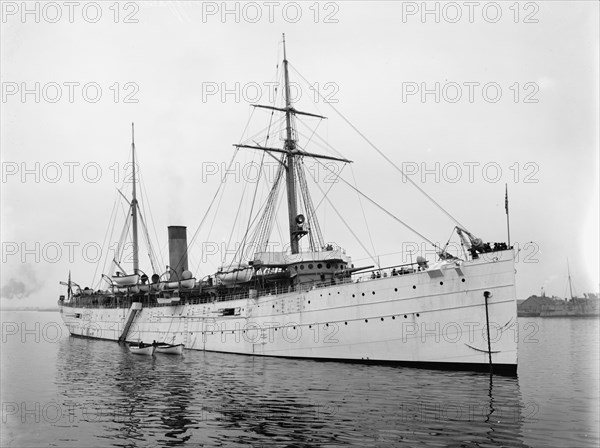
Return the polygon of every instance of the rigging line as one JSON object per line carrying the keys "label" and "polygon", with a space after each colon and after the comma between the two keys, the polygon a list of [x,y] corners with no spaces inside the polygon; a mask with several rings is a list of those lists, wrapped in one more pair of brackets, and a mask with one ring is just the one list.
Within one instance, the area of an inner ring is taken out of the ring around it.
{"label": "rigging line", "polygon": [[[221,256],[221,265],[224,269],[226,262],[226,256],[229,250],[238,219],[242,210],[242,206],[247,201],[244,201],[245,196],[248,185],[248,182],[244,182],[242,192],[240,196],[240,200],[235,216],[227,243],[226,250]],[[212,228],[216,219],[216,213],[209,232],[212,232]],[[248,121],[249,123],[254,113],[254,110],[252,110]],[[235,261],[235,256],[229,265],[230,269]],[[217,209],[218,209],[222,200],[223,196],[220,197]],[[247,153],[245,153],[245,159],[247,162],[248,158]]]}
{"label": "rigging line", "polygon": [[449,244],[451,239],[453,235],[456,230],[456,228],[455,226],[452,230],[450,235],[443,249],[444,249],[444,253],[445,251],[445,250]]}
{"label": "rigging line", "polygon": [[[401,251],[395,251],[395,252],[380,254],[376,255],[379,257],[385,257],[393,255],[403,254],[403,252]],[[368,257],[364,257],[364,258],[357,259],[353,259],[354,261],[355,262],[356,262],[369,259]]]}
{"label": "rigging line", "polygon": [[[398,171],[402,174],[403,178],[407,180],[441,210],[445,214],[453,221],[463,229],[467,230],[467,228],[463,225],[447,211],[415,182],[405,174],[403,170],[399,167],[361,132],[336,108],[331,103],[327,103],[351,128],[364,139],[367,144],[371,147]],[[294,71],[307,83],[308,81],[293,67]],[[325,98],[317,90],[317,94],[325,101]]]}
{"label": "rigging line", "polygon": [[[258,209],[263,210],[262,216],[257,213],[252,220],[248,226],[246,230],[246,234],[244,238],[250,233],[250,230],[256,221],[259,220],[256,227],[253,232],[254,232],[252,239],[253,241],[258,240],[262,240],[262,236],[267,231],[262,229],[264,227],[268,227],[269,217],[273,213],[269,211],[272,206],[272,199],[273,192],[270,192],[263,205]],[[281,174],[283,170],[281,163],[278,169],[277,179],[281,179]],[[236,258],[240,248],[238,248],[238,252],[237,250],[235,256]],[[275,185],[274,185],[275,190],[280,187]],[[276,184],[280,181],[276,179]],[[265,221],[268,224],[264,224]]]}
{"label": "rigging line", "polygon": [[[220,183],[214,196],[211,202],[200,223],[196,229],[193,236],[190,241],[183,256],[187,253],[197,237],[214,203],[222,189],[226,182],[226,178],[224,179],[222,178]],[[227,170],[229,171],[237,155],[239,150],[237,148],[233,153],[232,157],[229,163]],[[251,119],[253,115],[254,111],[251,111],[250,115],[247,122],[242,134],[243,135],[245,134],[248,128]],[[212,230],[212,225],[209,231],[209,236]],[[196,270],[199,270],[199,263]],[[202,257],[199,258],[202,260]],[[213,224],[214,226],[214,219]]]}
{"label": "rigging line", "polygon": [[[122,251],[122,246],[127,234],[126,231],[128,231],[129,221],[130,215],[129,211],[132,208],[129,206],[126,212],[122,203],[120,201],[121,209],[123,213],[125,219],[124,220],[125,223],[121,231],[120,237],[119,237],[115,251],[115,255],[113,259],[121,257]],[[116,218],[114,224],[116,227]],[[112,234],[111,237],[112,239]]]}
{"label": "rigging line", "polygon": [[[138,202],[139,216],[143,231],[143,235],[145,239],[146,248],[148,252],[148,256],[152,270],[155,272],[155,260],[154,251],[150,239],[148,229],[146,223],[147,220],[146,215],[146,203],[144,195],[140,195],[140,201]],[[142,184],[141,174],[141,170],[138,169],[138,182],[140,185],[141,190],[143,190]]]}
{"label": "rigging line", "polygon": [[308,245],[310,250],[314,251],[315,244],[314,241],[314,237],[311,226],[311,215],[309,207],[307,203],[305,186],[302,181],[302,177],[303,173],[301,168],[302,160],[300,157],[295,164],[295,168],[296,176],[299,188],[300,200],[298,204],[298,214],[304,214],[306,219],[305,225],[308,232]]}
{"label": "rigging line", "polygon": [[220,208],[220,206],[224,196],[225,189],[223,189],[220,194],[217,202],[216,207],[209,229],[208,228],[207,240],[211,239],[212,232],[217,218],[217,213]]}
{"label": "rigging line", "polygon": [[[308,146],[312,140],[312,139],[320,125],[323,120],[319,119],[317,124],[312,131],[312,134],[308,137],[304,147]],[[307,129],[311,130],[311,129],[303,120],[299,119],[297,121],[307,127]],[[297,133],[306,138],[307,137],[303,134],[297,129],[296,128]]]}
{"label": "rigging line", "polygon": [[[240,141],[241,144],[255,140],[260,136],[264,135],[265,133],[269,131],[274,127],[280,129],[283,127],[277,125],[283,125],[285,121],[285,117],[280,117],[275,119],[274,123],[270,121],[269,125],[262,128],[253,134]],[[252,108],[252,112],[253,114],[256,108]],[[266,137],[272,137],[270,134]],[[273,115],[273,112],[270,113]]]}
{"label": "rigging line", "polygon": [[[314,144],[320,148],[326,149],[330,149],[333,153],[341,158],[345,158],[341,152],[339,151],[318,134],[313,135],[319,140],[323,143],[313,142],[313,146]],[[298,131],[299,135],[306,138],[306,135],[303,133]]]}
{"label": "rigging line", "polygon": [[[283,164],[280,164],[266,202],[261,216],[253,235],[253,241],[256,242],[257,247],[257,251],[261,251],[265,250],[274,224],[274,217],[276,204],[279,199],[280,190],[281,188],[284,169]],[[281,156],[282,162],[285,156]]]}
{"label": "rigging line", "polygon": [[[250,230],[251,222],[258,191],[260,186],[260,182],[262,178],[262,174],[263,170],[261,169],[259,172],[259,176],[256,181],[256,188],[254,189],[254,193],[250,209],[248,216],[248,220],[245,233],[242,239],[242,243],[236,252],[232,261],[232,265],[238,254],[239,250],[242,250],[242,253],[240,255],[240,265],[242,261],[243,249],[240,249],[244,247]],[[267,127],[267,132],[263,146],[267,147],[270,136],[271,129],[273,124],[274,115],[274,111],[272,111],[269,118],[269,123]],[[260,167],[264,166],[265,152],[266,151],[262,151]],[[277,78],[278,65],[277,63],[276,69],[276,73],[275,77]],[[276,95],[277,95],[277,90],[275,91]],[[274,102],[276,99],[274,97]]]}
{"label": "rigging line", "polygon": [[[222,187],[223,187],[225,183],[225,179],[222,178],[216,191],[200,223],[197,227],[186,249],[185,253],[187,253],[192,245],[195,241],[199,233],[199,232],[207,218],[217,198],[222,191]],[[230,169],[239,151],[235,150],[228,166],[228,170]],[[199,268],[198,264],[197,271]]]}
{"label": "rigging line", "polygon": [[[321,230],[317,214],[316,214],[306,179],[303,158],[297,165],[298,176],[301,186],[301,190],[307,214],[310,233],[309,235],[314,248],[322,248],[324,245],[324,239]],[[317,245],[314,244],[313,237],[316,239]]]}
{"label": "rigging line", "polygon": [[[120,200],[120,191],[116,196],[117,209],[120,204],[121,210],[125,218],[125,225],[128,226],[128,216],[124,209],[122,202]],[[116,210],[110,237],[109,236],[109,241],[113,241],[113,235],[115,230],[117,219],[118,209]],[[110,256],[110,247],[108,247],[107,250],[102,270],[102,272],[106,272],[106,264]],[[109,265],[108,276],[111,276],[114,269],[114,264],[112,260],[111,260]],[[113,260],[120,251],[120,242],[117,242],[117,246],[114,251],[116,256],[113,256]],[[100,282],[103,278],[101,275]]]}
{"label": "rigging line", "polygon": [[[118,207],[118,202],[119,198],[115,196],[115,199],[104,237],[103,242],[101,248],[102,253],[104,252],[105,246],[107,243],[107,238],[109,233],[109,229],[111,229],[111,222],[113,231],[114,229],[114,224],[113,220],[117,221],[116,220],[116,211]],[[90,284],[93,285],[97,283],[95,281],[99,266],[100,263],[96,263],[96,265],[92,279]],[[103,271],[106,264],[106,259],[108,256],[107,254],[104,258],[104,261],[102,271]],[[98,281],[96,289],[99,289],[100,281]],[[110,236],[112,239],[112,230]]]}
{"label": "rigging line", "polygon": [[269,228],[269,223],[273,214],[273,204],[278,196],[280,187],[280,182],[282,175],[283,167],[280,165],[275,181],[264,204],[260,209],[263,210],[262,215],[256,214],[250,225],[251,227],[258,218],[259,220],[254,231],[253,238],[252,236],[253,241],[258,240],[259,243],[265,239],[265,234],[268,238]]}
{"label": "rigging line", "polygon": [[[373,252],[373,253],[377,253],[376,249],[375,249],[372,237],[364,209],[360,195],[357,194],[357,195],[365,224]],[[350,168],[353,180],[355,185],[357,185],[357,184],[354,172],[352,166]],[[380,268],[380,264],[377,264],[379,269]]]}
{"label": "rigging line", "polygon": [[[341,214],[337,209],[331,200],[324,194],[324,197],[331,206],[342,222],[367,254],[371,258],[375,264],[379,264],[375,260],[375,258],[364,245],[359,237],[355,234],[350,225],[346,222]],[[309,173],[315,182],[315,183],[319,189],[323,193],[321,186],[317,183],[312,175],[309,170]]]}
{"label": "rigging line", "polygon": [[[352,185],[347,181],[340,176],[339,179],[352,189],[361,195],[370,202],[389,216],[420,237],[431,244],[435,247],[438,247],[433,242],[419,232],[397,217],[385,208],[379,204],[357,188]],[[318,159],[314,159],[316,160],[327,169],[331,171],[329,167],[323,163]]]}
{"label": "rigging line", "polygon": [[[241,195],[240,200],[235,217],[233,223],[232,228],[227,244],[227,251],[222,255],[221,259],[221,263],[224,267],[225,263],[225,257],[227,253],[231,243],[236,226],[237,221],[241,211],[243,203],[245,202],[244,199],[245,192],[248,184],[247,182],[244,182],[244,187]],[[233,264],[234,260],[232,260],[229,267]]]}
{"label": "rigging line", "polygon": [[[259,176],[257,179],[249,215],[248,214],[248,219],[245,232],[240,246],[236,252],[234,256],[234,261],[239,253],[240,253],[240,265],[242,261],[243,248],[245,247],[248,235],[249,235],[251,227],[255,220],[258,218],[259,214],[257,212],[256,217],[252,218],[256,201],[258,191],[262,177],[263,169],[259,169]],[[261,159],[261,168],[264,164],[264,161],[266,153],[267,152],[263,151]],[[267,134],[265,141],[265,147],[268,143],[269,135]],[[268,203],[269,198],[267,198]]]}
{"label": "rigging line", "polygon": [[[282,242],[282,248],[285,247],[285,243],[283,243],[284,240],[282,234],[280,226],[279,221],[278,219],[275,219],[275,225],[277,229],[278,233],[279,240]],[[276,210],[279,211],[283,197],[286,195],[280,195],[279,198],[279,202],[275,207]],[[272,228],[271,226],[271,230],[272,232]],[[268,244],[268,239],[267,242]]]}
{"label": "rigging line", "polygon": [[[163,265],[164,257],[161,248],[160,244],[158,243],[160,240],[157,233],[156,228],[155,222],[153,216],[152,210],[148,206],[150,217],[150,221],[152,224],[155,237],[155,241],[157,242],[159,260],[155,260],[159,265]],[[145,181],[142,180],[141,169],[139,178],[143,191],[142,199],[149,197],[145,185]]]}
{"label": "rigging line", "polygon": [[340,169],[339,173],[336,173],[336,177],[329,183],[331,184],[327,190],[324,195],[319,201],[316,207],[315,206],[315,211],[318,209],[325,198],[326,197],[337,182],[337,178],[340,177],[342,172],[348,164],[344,163]]}
{"label": "rigging line", "polygon": [[154,274],[156,271],[155,260],[153,259],[152,248],[150,241],[147,227],[143,215],[140,214],[140,219],[142,226],[144,230],[144,235],[146,238],[149,259]]}

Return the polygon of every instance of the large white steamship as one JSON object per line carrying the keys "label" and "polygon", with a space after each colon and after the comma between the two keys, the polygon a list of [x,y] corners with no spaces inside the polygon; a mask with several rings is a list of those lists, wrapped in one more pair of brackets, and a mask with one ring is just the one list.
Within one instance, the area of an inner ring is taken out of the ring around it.
{"label": "large white steamship", "polygon": [[[184,343],[186,349],[214,351],[249,355],[398,363],[429,367],[481,370],[492,367],[495,372],[515,373],[517,365],[517,336],[514,252],[508,244],[488,245],[461,226],[454,227],[460,240],[461,253],[450,254],[446,247],[440,248],[434,262],[418,256],[416,262],[388,266],[356,266],[343,249],[324,241],[308,188],[303,161],[309,159],[349,163],[345,158],[307,152],[299,146],[295,121],[300,117],[325,118],[295,109],[290,98],[288,65],[284,43],[282,106],[256,106],[281,116],[283,145],[276,147],[267,139],[263,144],[238,144],[236,150],[261,151],[278,161],[278,169],[263,207],[257,209],[244,242],[255,249],[245,261],[241,256],[215,273],[197,280],[188,268],[188,244],[185,227],[169,226],[169,269],[161,275],[153,262],[150,276],[140,268],[138,256],[138,226],[140,219],[134,169],[132,198],[127,223],[133,242],[133,268],[128,272],[116,256],[97,289],[82,288],[68,278],[66,295],[59,299],[60,313],[71,335],[118,341]],[[277,252],[268,250],[280,192],[285,189],[289,230],[289,251]],[[132,140],[132,162],[135,167],[135,145]]]}

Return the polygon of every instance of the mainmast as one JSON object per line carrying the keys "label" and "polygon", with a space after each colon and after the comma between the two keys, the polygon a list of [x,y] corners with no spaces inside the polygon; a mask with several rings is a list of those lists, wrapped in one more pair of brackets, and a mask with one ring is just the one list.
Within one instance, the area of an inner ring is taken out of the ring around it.
{"label": "mainmast", "polygon": [[133,249],[133,268],[134,274],[137,274],[139,269],[138,244],[137,214],[137,208],[138,204],[136,196],[136,173],[135,154],[134,131],[134,123],[132,123],[132,172],[133,188],[131,205],[132,219],[132,227]]}
{"label": "mainmast", "polygon": [[291,103],[289,87],[289,83],[288,62],[286,57],[285,34],[283,34],[283,49],[284,57],[283,64],[284,68],[285,96],[286,131],[285,150],[287,151],[286,164],[286,185],[288,208],[288,214],[290,237],[291,253],[296,255],[299,251],[299,243],[297,235],[297,226],[296,222],[297,210],[295,176],[295,156],[293,153],[297,144],[293,139],[292,130],[291,107]]}
{"label": "mainmast", "polygon": [[[291,254],[299,254],[299,239],[310,232],[306,228],[305,217],[298,214],[296,176],[305,185],[300,187],[303,197],[308,195],[302,170],[302,166],[295,158],[308,157],[351,163],[349,159],[318,154],[310,153],[298,148],[295,138],[294,122],[293,117],[300,115],[322,119],[327,118],[320,115],[299,111],[293,107],[290,95],[290,87],[287,57],[285,43],[285,34],[283,34],[283,48],[284,58],[283,62],[284,74],[284,88],[285,104],[284,108],[256,104],[252,106],[275,111],[284,112],[286,117],[286,135],[283,149],[256,145],[237,144],[233,145],[238,148],[245,148],[285,154],[285,164],[281,161],[285,168],[286,176],[286,185],[290,242]],[[309,224],[318,229],[318,222],[310,223],[311,217],[315,216],[311,203],[306,204]],[[296,171],[298,166],[298,177]]]}

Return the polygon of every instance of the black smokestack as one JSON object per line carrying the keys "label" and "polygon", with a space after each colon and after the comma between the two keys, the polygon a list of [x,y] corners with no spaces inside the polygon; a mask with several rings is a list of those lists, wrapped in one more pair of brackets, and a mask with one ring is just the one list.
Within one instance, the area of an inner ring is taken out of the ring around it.
{"label": "black smokestack", "polygon": [[188,270],[187,245],[187,234],[185,226],[168,226],[169,246],[169,261],[171,270],[170,281],[176,281],[181,280],[183,271]]}

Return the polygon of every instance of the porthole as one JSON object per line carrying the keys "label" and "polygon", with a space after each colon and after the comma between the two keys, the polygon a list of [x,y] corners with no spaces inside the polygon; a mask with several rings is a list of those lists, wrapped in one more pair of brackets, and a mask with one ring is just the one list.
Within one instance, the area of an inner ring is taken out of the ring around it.
{"label": "porthole", "polygon": [[304,265],[300,265],[300,270],[304,270]]}
{"label": "porthole", "polygon": [[443,285],[444,284],[442,280],[440,283],[440,285]]}
{"label": "porthole", "polygon": [[337,271],[338,268],[338,264],[335,264],[334,267]]}
{"label": "porthole", "polygon": [[463,282],[467,281],[463,278],[460,280]]}
{"label": "porthole", "polygon": [[421,315],[418,313],[415,315],[418,317]]}
{"label": "porthole", "polygon": [[309,299],[308,301],[309,305],[311,302]]}
{"label": "porthole", "polygon": [[352,294],[353,299],[355,296],[355,294]]}
{"label": "porthole", "polygon": [[373,291],[372,294],[375,295],[375,291]]}
{"label": "porthole", "polygon": [[327,263],[326,266],[327,269],[330,269],[331,268],[331,264],[329,263]]}
{"label": "porthole", "polygon": [[317,263],[317,268],[320,269],[322,268],[322,264],[320,262],[318,265]]}
{"label": "porthole", "polygon": [[368,319],[365,319],[366,324],[368,321]]}
{"label": "porthole", "polygon": [[395,316],[392,316],[392,319],[395,320]]}
{"label": "porthole", "polygon": [[343,324],[348,325],[348,323],[346,322]]}
{"label": "porthole", "polygon": [[396,288],[394,288],[394,291],[396,292],[399,290]]}
{"label": "porthole", "polygon": [[404,315],[405,320],[407,317],[407,315]]}
{"label": "porthole", "polygon": [[416,285],[413,285],[413,289],[416,289]]}
{"label": "porthole", "polygon": [[381,317],[381,321],[384,321],[384,319],[385,318]]}
{"label": "porthole", "polygon": [[314,267],[315,266],[311,263],[312,264],[308,264],[308,269],[313,269]]}
{"label": "porthole", "polygon": [[365,293],[362,293],[362,296],[365,296]]}

